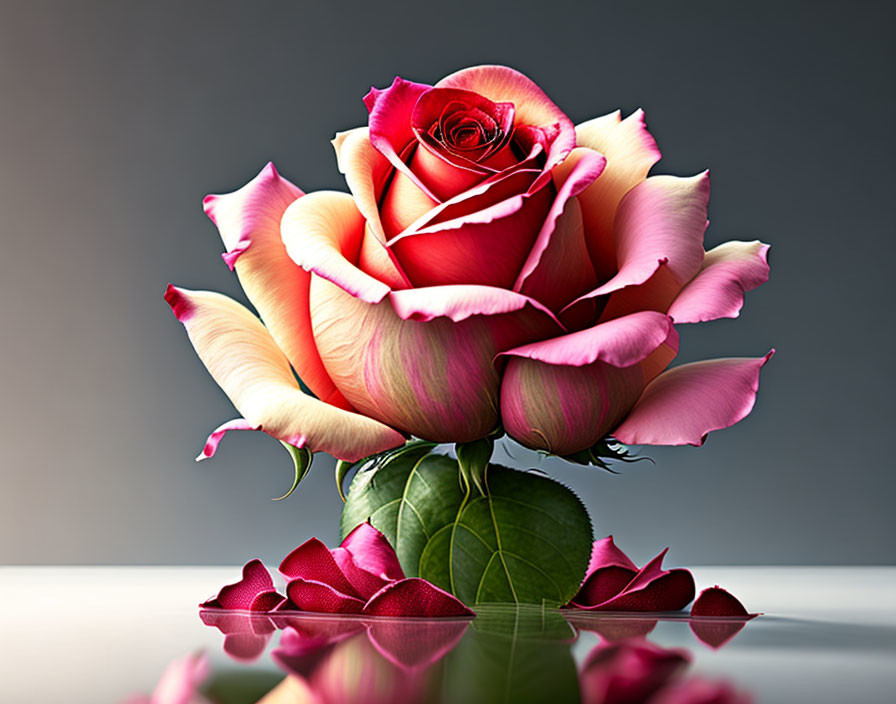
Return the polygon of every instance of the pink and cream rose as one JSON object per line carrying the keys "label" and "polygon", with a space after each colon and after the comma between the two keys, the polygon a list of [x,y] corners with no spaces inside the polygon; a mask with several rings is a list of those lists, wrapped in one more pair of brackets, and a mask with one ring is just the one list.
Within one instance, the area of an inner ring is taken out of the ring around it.
{"label": "pink and cream rose", "polygon": [[608,434],[627,444],[700,445],[708,432],[735,424],[752,410],[765,357],[710,360],[668,368],[678,352],[678,325],[738,316],[745,292],[768,280],[767,244],[731,241],[704,252],[710,176],[647,175],[661,155],[640,110],[623,119],[619,111],[576,125],[528,78],[505,66],[478,66],[457,72],[430,86],[397,79],[386,90],[372,89],[364,100],[369,112],[369,125],[338,134],[333,144],[350,192],[302,192],[269,165],[238,192],[205,198],[205,210],[218,227],[226,249],[224,259],[235,272],[258,315],[223,295],[169,287],[166,296],[203,362],[242,415],[213,433],[202,454],[210,457],[227,429],[259,429],[285,442],[352,461],[400,445],[410,436],[441,442],[468,442],[485,436],[500,426],[521,444],[564,456],[590,447]]}

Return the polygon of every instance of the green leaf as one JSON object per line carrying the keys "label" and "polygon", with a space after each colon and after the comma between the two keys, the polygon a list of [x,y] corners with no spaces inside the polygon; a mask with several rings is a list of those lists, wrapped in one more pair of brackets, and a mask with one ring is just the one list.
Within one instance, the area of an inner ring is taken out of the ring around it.
{"label": "green leaf", "polygon": [[278,501],[285,499],[292,494],[302,479],[306,476],[312,461],[312,452],[306,448],[299,448],[285,442],[281,441],[281,443],[290,455],[293,461],[294,467],[294,480],[292,486],[284,495],[273,500]]}
{"label": "green leaf", "polygon": [[342,536],[369,518],[395,548],[407,576],[420,576],[451,592],[466,603],[509,602],[558,606],[567,603],[578,589],[585,572],[592,544],[591,522],[580,500],[566,487],[546,477],[490,465],[486,495],[462,492],[458,484],[458,463],[446,456],[411,453],[369,472],[358,471],[342,513]]}
{"label": "green leaf", "polygon": [[383,532],[396,551],[406,576],[419,576],[419,560],[427,542],[442,526],[452,523],[464,498],[458,484],[457,463],[449,457],[429,454],[430,448],[417,447],[407,451],[382,466],[367,471],[359,470],[352,483],[341,517],[341,530],[343,538],[361,523],[369,519],[374,527]]}

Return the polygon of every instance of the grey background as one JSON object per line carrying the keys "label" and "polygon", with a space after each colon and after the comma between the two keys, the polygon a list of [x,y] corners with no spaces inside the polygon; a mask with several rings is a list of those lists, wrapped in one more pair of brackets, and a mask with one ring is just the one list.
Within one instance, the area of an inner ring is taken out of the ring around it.
{"label": "grey background", "polygon": [[[704,448],[652,449],[656,463],[629,466],[618,476],[550,461],[539,465],[581,493],[601,535],[609,533],[639,561],[669,544],[674,563],[893,563],[896,558],[892,432],[894,413],[892,281],[893,237],[894,12],[892,3],[553,2],[423,4],[419,3],[0,2],[0,361],[0,563],[238,563],[254,555],[273,561],[311,534],[334,541],[339,507],[329,458],[319,457],[307,482],[288,502],[271,503],[289,484],[289,461],[275,440],[248,432],[227,438],[214,461],[192,463],[208,431],[235,413],[199,362],[161,297],[166,281],[243,296],[220,258],[221,243],[199,206],[203,195],[242,186],[269,159],[303,189],[344,188],[328,142],[334,132],[365,122],[361,98],[371,84],[386,86],[395,74],[430,82],[463,66],[486,62],[507,63],[531,75],[576,122],[620,107],[627,113],[642,105],[665,156],[658,171],[686,175],[711,167],[713,187],[707,243],[758,237],[772,244],[772,281],[749,296],[742,318],[683,329],[682,360],[779,352],[765,370],[757,410],[738,426],[712,435]],[[538,459],[514,450],[522,465]]]}

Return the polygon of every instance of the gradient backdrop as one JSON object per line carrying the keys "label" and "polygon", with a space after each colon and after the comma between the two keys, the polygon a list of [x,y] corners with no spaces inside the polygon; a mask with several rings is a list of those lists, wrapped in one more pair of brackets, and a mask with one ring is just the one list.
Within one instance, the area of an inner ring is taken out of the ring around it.
{"label": "gradient backdrop", "polygon": [[[537,464],[582,494],[600,534],[615,533],[620,545],[640,560],[671,544],[672,563],[894,563],[894,501],[894,320],[892,304],[894,157],[894,5],[881,2],[550,2],[478,3],[166,2],[0,2],[0,389],[0,563],[240,563],[255,554],[273,562],[311,534],[334,541],[340,507],[329,457],[317,457],[310,477],[287,502],[271,503],[290,484],[291,466],[279,443],[258,433],[229,436],[214,461],[192,463],[208,432],[235,412],[201,365],[161,296],[167,282],[243,296],[220,258],[221,242],[200,208],[204,193],[235,190],[270,160],[302,189],[344,188],[329,142],[334,132],[366,121],[361,98],[371,85],[386,86],[396,73],[427,83],[468,64],[505,62],[532,76],[576,122],[619,108],[643,107],[664,154],[659,170],[686,176],[711,167],[713,186],[707,244],[757,237],[771,243],[772,280],[749,296],[742,317],[683,329],[681,359],[762,354],[775,345],[754,413],[735,428],[713,434],[704,448],[654,448],[655,463],[625,466],[620,477],[551,460]],[[536,466],[538,457],[514,450],[517,464]]]}

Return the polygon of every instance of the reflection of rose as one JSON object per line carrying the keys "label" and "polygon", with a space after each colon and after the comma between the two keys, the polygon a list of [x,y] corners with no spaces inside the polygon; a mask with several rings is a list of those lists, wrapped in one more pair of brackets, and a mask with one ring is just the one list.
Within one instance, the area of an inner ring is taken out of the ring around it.
{"label": "reflection of rose", "polygon": [[[639,111],[623,120],[617,112],[576,126],[532,81],[507,67],[483,66],[457,72],[432,87],[397,79],[389,88],[368,93],[369,126],[339,134],[333,144],[352,195],[324,191],[305,196],[269,166],[239,192],[206,199],[206,210],[218,226],[227,249],[225,256],[266,325],[233,301],[214,294],[170,288],[166,296],[207,367],[245,417],[215,432],[203,453],[210,456],[226,429],[261,429],[283,441],[353,459],[402,444],[404,434],[436,441],[466,442],[485,436],[500,423],[522,444],[564,455],[588,448],[609,432],[623,442],[643,444],[700,444],[707,432],[736,423],[752,409],[764,358],[716,360],[665,370],[677,353],[678,337],[673,325],[737,316],[745,292],[767,280],[766,245],[733,241],[703,252],[709,184],[706,173],[690,178],[646,175],[660,155]],[[290,366],[317,398],[303,394]]]}

